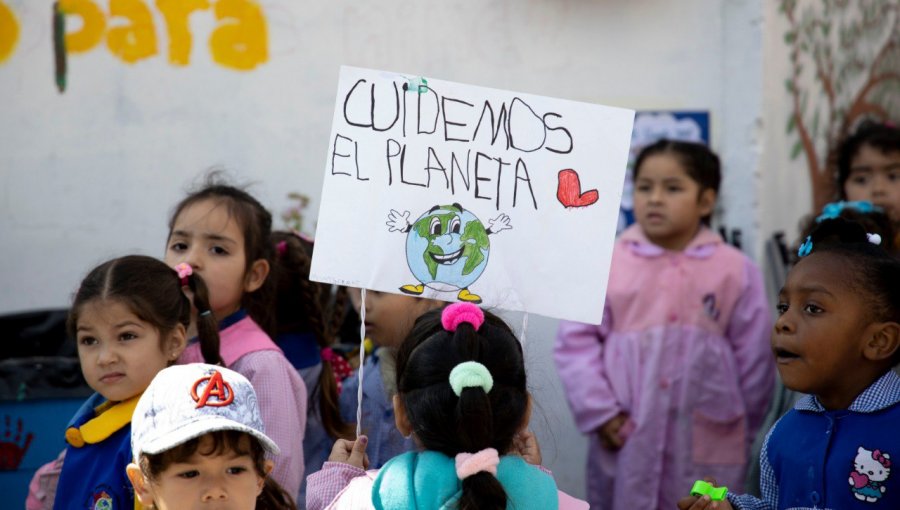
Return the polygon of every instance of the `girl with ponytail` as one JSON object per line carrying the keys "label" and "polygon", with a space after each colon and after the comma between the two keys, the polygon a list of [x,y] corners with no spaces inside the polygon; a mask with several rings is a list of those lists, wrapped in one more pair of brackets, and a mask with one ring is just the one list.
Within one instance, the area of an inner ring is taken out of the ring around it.
{"label": "girl with ponytail", "polygon": [[540,452],[533,435],[527,431],[531,408],[521,347],[513,332],[502,320],[470,303],[455,303],[442,309],[428,312],[420,317],[399,349],[397,357],[397,393],[393,398],[397,429],[415,439],[419,449],[393,458],[377,471],[365,471],[367,438],[363,435],[354,442],[343,440],[336,441],[330,458],[321,471],[309,476],[306,509],[338,508],[417,509],[457,508],[461,510],[587,508],[587,504],[558,491],[553,477],[540,466]]}
{"label": "girl with ponytail", "polygon": [[[145,256],[127,256],[108,261],[93,269],[82,282],[74,298],[67,324],[69,336],[75,339],[82,371],[87,383],[97,392],[90,397],[72,419],[65,433],[67,448],[56,492],[54,508],[106,505],[110,508],[135,508],[134,494],[125,475],[130,453],[131,416],[138,400],[158,372],[175,363],[186,347],[186,332],[191,322],[192,309],[199,310],[198,331],[199,344],[205,359],[211,363],[221,363],[216,323],[203,320],[209,309],[206,284],[189,266],[169,267],[161,261]],[[182,290],[183,286],[190,288],[190,300]]]}
{"label": "girl with ponytail", "polygon": [[[165,262],[174,268],[187,263],[195,274],[201,275],[209,288],[209,308],[197,311],[195,324],[198,330],[206,323],[218,325],[222,364],[248,378],[256,389],[260,409],[267,432],[281,449],[271,476],[293,497],[299,494],[304,474],[303,442],[307,413],[307,392],[304,382],[272,339],[274,332],[274,285],[270,273],[273,261],[271,237],[271,215],[260,202],[244,190],[228,184],[216,173],[210,173],[202,188],[189,194],[176,206],[169,223],[169,235],[166,245]],[[182,364],[210,361],[196,343],[190,342],[178,361]]]}

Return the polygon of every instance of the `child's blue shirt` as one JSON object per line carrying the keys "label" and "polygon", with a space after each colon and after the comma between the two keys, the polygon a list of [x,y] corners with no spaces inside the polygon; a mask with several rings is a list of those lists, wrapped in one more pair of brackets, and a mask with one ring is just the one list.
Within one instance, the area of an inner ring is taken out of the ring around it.
{"label": "child's blue shirt", "polygon": [[[378,469],[393,457],[415,449],[413,441],[404,437],[396,427],[391,397],[386,392],[382,377],[380,355],[386,355],[381,348],[365,359],[364,370],[362,413],[362,432],[368,436],[367,454],[369,458],[369,469]],[[342,418],[349,423],[357,423],[357,395],[359,386],[358,371],[356,371],[343,382],[343,389],[340,396],[340,407]]]}
{"label": "child's blue shirt", "polygon": [[85,403],[72,419],[66,433],[68,445],[57,488],[54,510],[94,508],[129,509],[136,508],[133,488],[126,474],[126,467],[131,460],[131,415],[139,395],[127,401],[112,405],[96,392]]}
{"label": "child's blue shirt", "polygon": [[891,370],[862,392],[846,410],[827,411],[814,396],[807,396],[797,402],[794,409],[781,418],[767,435],[761,454],[761,500],[748,495],[736,496],[729,493],[729,500],[737,509],[758,510],[789,509],[838,509],[842,510],[887,508],[900,509],[900,471],[897,464],[900,458],[900,377]]}

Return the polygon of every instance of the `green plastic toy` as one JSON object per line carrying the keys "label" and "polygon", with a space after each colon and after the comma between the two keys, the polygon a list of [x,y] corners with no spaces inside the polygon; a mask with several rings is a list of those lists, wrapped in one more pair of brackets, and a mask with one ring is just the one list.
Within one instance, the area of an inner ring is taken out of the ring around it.
{"label": "green plastic toy", "polygon": [[727,492],[727,487],[714,487],[708,482],[701,480],[697,480],[694,484],[691,490],[691,496],[700,497],[707,494],[712,501],[720,501],[725,500]]}

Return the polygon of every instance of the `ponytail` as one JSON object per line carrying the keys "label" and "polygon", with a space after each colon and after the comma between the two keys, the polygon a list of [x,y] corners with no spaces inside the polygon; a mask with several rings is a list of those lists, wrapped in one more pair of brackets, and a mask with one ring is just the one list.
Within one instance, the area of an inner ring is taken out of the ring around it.
{"label": "ponytail", "polygon": [[[452,458],[461,453],[476,453],[492,448],[503,454],[512,450],[514,439],[527,417],[528,397],[523,357],[521,346],[508,325],[491,313],[478,310],[474,305],[457,303],[440,310],[429,311],[418,318],[412,330],[399,349],[397,357],[397,388],[415,435],[425,449],[440,452]],[[506,491],[495,476],[487,472],[478,472],[463,478],[459,510],[506,509],[508,499]],[[475,374],[466,373],[458,380],[455,372],[466,365],[480,365]]]}
{"label": "ponytail", "polygon": [[485,472],[480,472],[465,478],[462,482],[462,493],[459,500],[459,510],[505,510],[507,507],[507,494],[497,478],[492,474]]}
{"label": "ponytail", "polygon": [[[492,446],[494,433],[494,421],[491,399],[483,387],[465,387],[460,391],[456,408],[456,430],[461,451],[466,452],[477,452]],[[460,498],[459,510],[504,510],[507,505],[507,494],[495,476],[486,472],[478,472],[462,480],[462,494]],[[460,323],[457,328],[452,342],[459,342],[474,359],[478,359],[479,339],[476,329],[470,323]]]}
{"label": "ponytail", "polygon": [[220,354],[220,340],[217,320],[211,310],[209,302],[208,288],[200,275],[194,272],[182,279],[192,291],[193,299],[193,308],[198,311],[196,321],[198,337],[201,352],[205,363],[224,366],[225,364]]}

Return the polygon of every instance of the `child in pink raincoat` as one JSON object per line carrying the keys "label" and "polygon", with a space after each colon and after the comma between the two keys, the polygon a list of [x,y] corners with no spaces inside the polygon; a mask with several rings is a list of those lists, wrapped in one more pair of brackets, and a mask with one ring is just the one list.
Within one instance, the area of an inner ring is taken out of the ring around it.
{"label": "child in pink raincoat", "polygon": [[598,326],[562,321],[554,349],[556,364],[579,430],[589,435],[588,473],[588,499],[593,509],[671,509],[695,479],[711,475],[729,487],[742,487],[749,447],[764,417],[775,377],[769,344],[772,319],[759,270],[744,254],[728,245],[707,226],[714,207],[721,177],[718,157],[702,144],[663,140],[645,148],[636,159],[634,175],[634,207],[637,223],[623,232],[615,245],[602,324]]}

